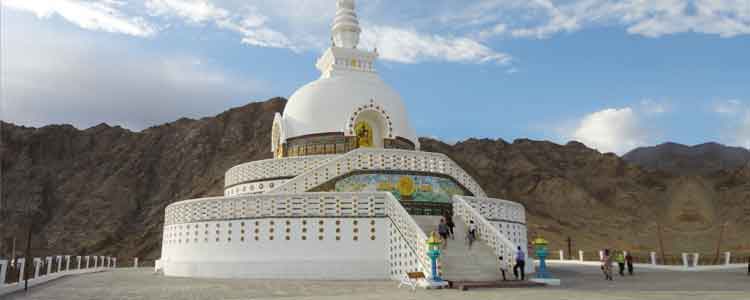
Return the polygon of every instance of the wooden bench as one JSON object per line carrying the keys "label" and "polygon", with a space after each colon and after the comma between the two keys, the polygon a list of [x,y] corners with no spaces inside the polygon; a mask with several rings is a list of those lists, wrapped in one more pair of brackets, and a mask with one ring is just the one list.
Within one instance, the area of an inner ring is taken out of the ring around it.
{"label": "wooden bench", "polygon": [[408,286],[412,288],[412,291],[415,291],[419,280],[425,279],[426,278],[423,272],[407,272],[404,277],[399,284],[399,288],[404,285]]}

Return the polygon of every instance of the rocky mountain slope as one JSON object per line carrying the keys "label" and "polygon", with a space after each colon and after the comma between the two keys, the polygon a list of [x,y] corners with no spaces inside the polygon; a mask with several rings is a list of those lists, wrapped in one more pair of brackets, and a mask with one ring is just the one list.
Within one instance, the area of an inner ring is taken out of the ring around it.
{"label": "rocky mountain slope", "polygon": [[747,165],[750,160],[750,151],[744,148],[736,147],[731,147],[716,143],[707,143],[693,146],[689,146],[673,143],[667,143],[651,147],[644,147],[633,150],[623,156],[624,160],[643,167],[650,170],[661,170],[676,174],[685,175],[703,175],[722,170],[736,169]]}
{"label": "rocky mountain slope", "polygon": [[[2,164],[0,234],[3,238],[0,253],[9,253],[9,237],[17,236],[22,246],[26,220],[24,212],[33,212],[34,228],[33,250],[37,253],[107,253],[125,258],[135,256],[150,259],[159,257],[163,208],[174,201],[222,194],[224,172],[235,164],[270,157],[270,129],[274,113],[283,111],[285,99],[273,99],[230,110],[217,116],[198,120],[183,119],[137,132],[102,124],[85,130],[79,130],[67,125],[54,125],[41,128],[29,128],[3,123],[0,150]],[[511,143],[501,140],[472,139],[451,145],[433,139],[421,139],[423,150],[445,153],[454,159],[479,181],[490,196],[518,201],[527,206],[531,234],[540,234],[551,240],[553,249],[566,249],[565,238],[572,237],[574,248],[597,249],[604,246],[649,251],[658,248],[657,227],[661,229],[666,252],[694,251],[712,253],[717,243],[718,230],[727,221],[722,250],[750,251],[750,168],[719,170],[707,175],[683,175],[659,170],[649,171],[629,163],[612,154],[602,154],[575,142],[562,145],[542,141],[518,140]]]}

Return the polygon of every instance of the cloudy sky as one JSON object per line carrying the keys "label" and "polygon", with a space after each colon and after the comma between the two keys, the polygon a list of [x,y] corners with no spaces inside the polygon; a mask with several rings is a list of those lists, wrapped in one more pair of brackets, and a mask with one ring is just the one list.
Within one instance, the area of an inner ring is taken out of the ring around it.
{"label": "cloudy sky", "polygon": [[[670,141],[691,144],[713,141],[750,148],[750,0],[358,0],[358,11],[363,27],[363,47],[377,47],[381,56],[378,68],[382,77],[402,94],[418,133],[452,142],[471,137],[544,139],[562,143],[575,139],[601,151],[623,153],[635,147]],[[313,63],[330,42],[329,28],[335,9],[335,0],[2,0],[2,120],[29,126],[68,123],[82,129],[104,122],[137,131],[182,117],[201,118],[250,102],[291,95],[296,88],[318,77]]]}

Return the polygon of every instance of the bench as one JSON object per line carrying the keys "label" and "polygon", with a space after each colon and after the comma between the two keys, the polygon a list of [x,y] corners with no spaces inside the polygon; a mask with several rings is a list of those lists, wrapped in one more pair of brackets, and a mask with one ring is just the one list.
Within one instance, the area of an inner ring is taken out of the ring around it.
{"label": "bench", "polygon": [[407,272],[400,282],[398,287],[401,288],[401,286],[405,285],[412,288],[412,291],[415,291],[419,280],[425,279],[426,278],[423,272]]}

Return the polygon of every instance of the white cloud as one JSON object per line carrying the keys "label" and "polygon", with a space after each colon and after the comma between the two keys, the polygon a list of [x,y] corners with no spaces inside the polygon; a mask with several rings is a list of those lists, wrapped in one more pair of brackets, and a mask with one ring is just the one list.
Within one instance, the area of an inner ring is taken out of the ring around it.
{"label": "white cloud", "polygon": [[48,18],[54,15],[58,15],[70,22],[84,29],[118,33],[142,37],[146,37],[154,35],[157,31],[156,27],[150,24],[140,17],[131,17],[125,16],[119,8],[123,4],[112,0],[88,1],[62,0],[3,0],[2,5],[9,8],[18,10],[31,12],[35,14],[40,18]]}
{"label": "white cloud", "polygon": [[458,38],[418,33],[416,30],[386,26],[370,25],[363,30],[362,43],[364,48],[377,48],[382,59],[405,63],[415,63],[430,60],[443,60],[451,62],[463,62],[484,63],[491,62],[499,64],[508,64],[512,59],[510,55],[495,51],[472,39],[460,37]]}
{"label": "white cloud", "polygon": [[712,111],[722,117],[725,123],[725,129],[723,130],[721,135],[725,144],[741,146],[741,147],[750,148],[750,104],[737,99],[731,99],[729,100],[722,100],[716,101]]}
{"label": "white cloud", "polygon": [[145,5],[150,14],[157,16],[169,15],[173,14],[186,19],[190,22],[195,23],[203,23],[207,21],[220,20],[228,17],[230,13],[226,10],[218,7],[206,0],[146,0]]}
{"label": "white cloud", "polygon": [[69,123],[82,129],[103,122],[136,130],[183,117],[199,117],[220,112],[230,107],[244,104],[252,100],[262,100],[268,97],[268,84],[233,73],[197,56],[168,53],[155,53],[139,51],[121,51],[132,46],[130,40],[105,43],[97,42],[92,36],[73,32],[57,32],[33,22],[12,30],[3,30],[2,73],[3,120],[19,124],[35,126]]}
{"label": "white cloud", "polygon": [[[599,27],[622,26],[628,33],[653,38],[674,34],[691,32],[716,35],[727,38],[750,33],[750,3],[746,0],[665,0],[653,1],[631,0],[616,1],[602,0],[579,0],[565,1],[533,0],[526,1],[516,0],[497,1],[493,0],[483,0],[457,13],[458,17],[449,18],[453,21],[458,20],[472,24],[476,20],[486,20],[479,26],[490,26],[480,29],[480,37],[487,38],[493,35],[508,36],[520,38],[547,38],[555,34],[565,32],[573,32],[586,28]],[[493,31],[492,26],[500,26],[504,30]]]}
{"label": "white cloud", "polygon": [[719,114],[727,115],[731,116],[735,116],[742,113],[744,109],[743,104],[740,100],[736,99],[732,99],[728,100],[722,101],[717,101],[714,106],[713,111]]}
{"label": "white cloud", "polygon": [[572,138],[602,152],[611,152],[622,154],[637,147],[645,145],[647,141],[647,137],[643,128],[640,123],[640,119],[634,110],[628,107],[618,109],[614,108],[606,109],[587,115],[580,120],[570,136]]}
{"label": "white cloud", "polygon": [[662,100],[662,101],[650,99],[643,99],[640,103],[640,110],[646,114],[653,115],[657,115],[666,113],[671,110],[671,105],[666,101]]}

